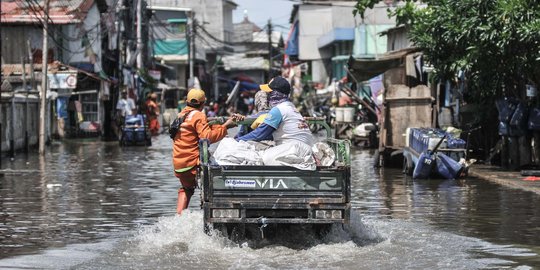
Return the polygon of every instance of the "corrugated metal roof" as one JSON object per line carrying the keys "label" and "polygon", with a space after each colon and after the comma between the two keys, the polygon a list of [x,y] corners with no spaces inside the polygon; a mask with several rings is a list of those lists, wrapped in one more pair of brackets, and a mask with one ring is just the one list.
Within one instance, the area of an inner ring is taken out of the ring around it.
{"label": "corrugated metal roof", "polygon": [[361,81],[367,80],[376,76],[383,73],[392,68],[398,67],[403,64],[405,57],[409,54],[415,53],[420,51],[420,49],[412,47],[392,52],[388,52],[377,58],[372,58],[368,59],[362,58],[354,58],[352,55],[349,59],[348,64],[349,69],[355,77],[356,80]]}
{"label": "corrugated metal roof", "polygon": [[[40,23],[43,19],[43,14],[44,0],[37,0],[38,4],[31,1],[17,0],[9,2],[1,1],[1,24],[29,24]],[[94,3],[94,0],[72,0],[68,1],[56,0],[50,0],[50,4],[48,16],[52,21],[53,24],[66,24],[79,23],[83,20]]]}
{"label": "corrugated metal roof", "polygon": [[[5,78],[11,75],[16,75],[14,76],[22,75],[23,71],[23,67],[22,64],[1,64],[1,71],[3,78]],[[47,65],[47,69],[49,73],[64,72],[74,72],[78,70],[71,67],[56,61]],[[31,64],[25,64],[25,72],[26,76],[30,77],[31,68]],[[42,64],[34,64],[34,72],[42,72]]]}

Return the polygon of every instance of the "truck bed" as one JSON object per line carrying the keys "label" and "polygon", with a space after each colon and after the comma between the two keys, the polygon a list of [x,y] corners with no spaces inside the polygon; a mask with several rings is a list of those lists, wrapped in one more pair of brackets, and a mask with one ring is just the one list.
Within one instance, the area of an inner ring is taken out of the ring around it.
{"label": "truck bed", "polygon": [[252,166],[244,165],[220,166],[211,162],[208,141],[202,140],[200,144],[200,156],[201,160],[200,173],[202,188],[201,199],[204,215],[205,229],[207,225],[278,224],[312,224],[316,225],[347,224],[350,219],[350,142],[346,140],[338,140],[330,137],[332,131],[323,119],[305,119],[309,122],[319,124],[326,128],[328,137],[324,140],[333,150],[335,154],[335,161],[333,166],[327,167],[318,166],[315,171],[300,170],[289,166]]}

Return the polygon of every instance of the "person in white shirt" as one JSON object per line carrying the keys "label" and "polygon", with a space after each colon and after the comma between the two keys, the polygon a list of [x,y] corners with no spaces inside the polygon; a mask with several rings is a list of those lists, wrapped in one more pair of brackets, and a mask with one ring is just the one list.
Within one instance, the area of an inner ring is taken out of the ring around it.
{"label": "person in white shirt", "polygon": [[116,107],[117,111],[117,115],[116,119],[117,121],[117,125],[120,126],[124,124],[125,117],[128,116],[132,115],[135,113],[136,109],[135,103],[133,99],[132,99],[127,96],[127,91],[123,89],[121,93],[121,97],[118,101]]}
{"label": "person in white shirt", "polygon": [[259,86],[262,90],[268,93],[268,98],[271,108],[261,125],[251,132],[243,136],[237,138],[238,141],[260,141],[272,135],[277,145],[266,150],[262,157],[265,165],[286,165],[305,170],[315,170],[316,166],[312,154],[311,148],[314,142],[313,136],[309,129],[308,125],[302,116],[289,99],[291,88],[289,82],[282,77],[275,77],[267,84]]}

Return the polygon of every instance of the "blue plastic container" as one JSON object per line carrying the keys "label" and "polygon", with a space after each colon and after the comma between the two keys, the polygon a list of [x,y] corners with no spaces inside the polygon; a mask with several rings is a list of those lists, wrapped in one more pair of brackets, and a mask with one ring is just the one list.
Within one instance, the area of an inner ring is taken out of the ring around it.
{"label": "blue plastic container", "polygon": [[436,163],[437,163],[436,172],[442,177],[446,179],[455,179],[459,177],[464,168],[461,164],[456,161],[443,153],[437,153]]}
{"label": "blue plastic container", "polygon": [[428,179],[430,176],[436,161],[435,159],[435,155],[429,151],[422,152],[419,157],[418,162],[415,167],[413,173],[413,178],[416,179]]}

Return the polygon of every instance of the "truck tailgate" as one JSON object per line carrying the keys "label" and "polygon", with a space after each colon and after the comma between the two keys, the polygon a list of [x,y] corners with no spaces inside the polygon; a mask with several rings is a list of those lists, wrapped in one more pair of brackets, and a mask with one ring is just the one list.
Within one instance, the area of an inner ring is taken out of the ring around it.
{"label": "truck tailgate", "polygon": [[[265,223],[342,223],[348,220],[350,208],[350,167],[325,168],[314,171],[305,171],[283,166],[211,166],[203,168],[203,206],[205,210],[205,219],[210,222],[228,222],[259,223],[263,218]],[[238,211],[238,217],[230,218],[216,217],[215,209]],[[328,215],[335,215],[326,219],[315,216],[327,213],[322,209],[328,209]]]}

